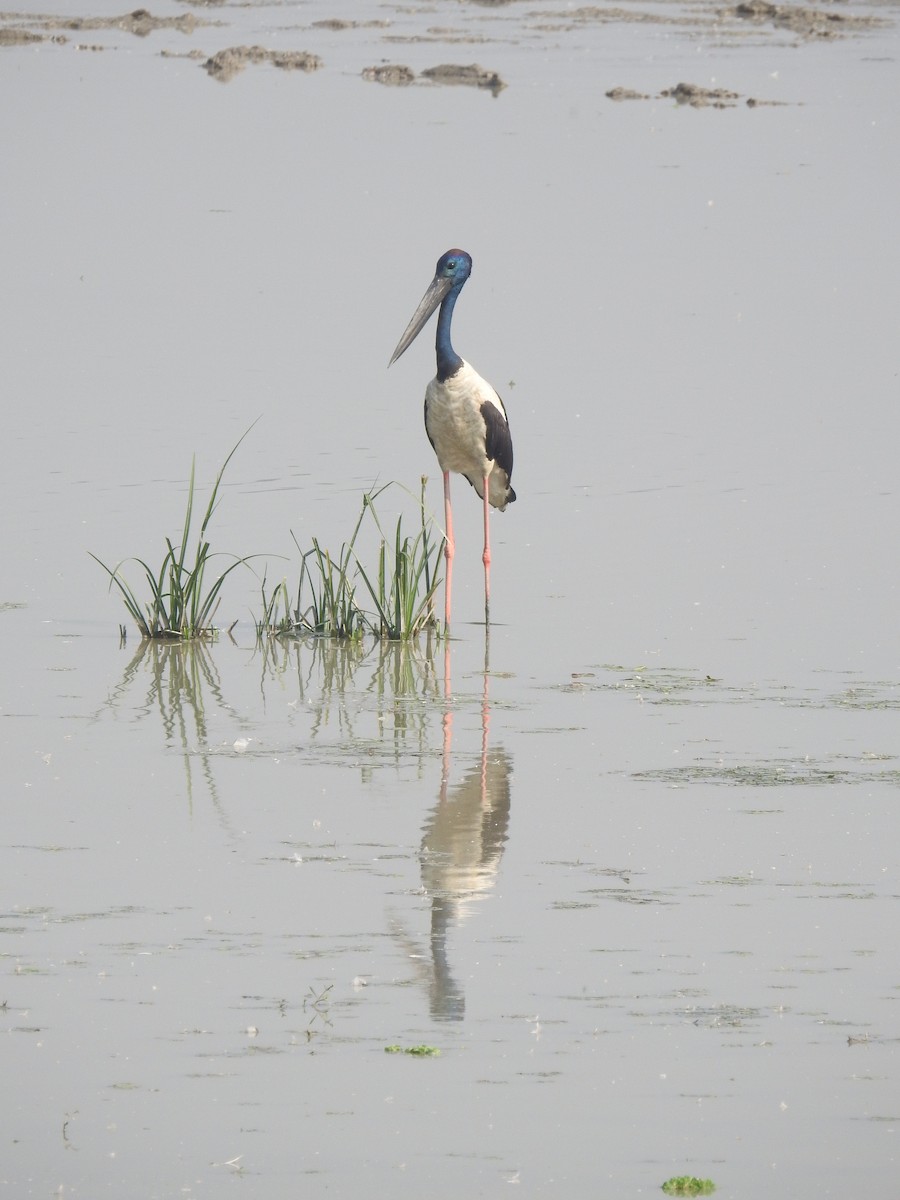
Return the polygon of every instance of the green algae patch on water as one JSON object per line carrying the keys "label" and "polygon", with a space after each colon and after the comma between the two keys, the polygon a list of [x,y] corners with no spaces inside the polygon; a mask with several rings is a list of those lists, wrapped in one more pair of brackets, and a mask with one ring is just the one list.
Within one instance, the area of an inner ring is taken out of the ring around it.
{"label": "green algae patch on water", "polygon": [[668,1195],[681,1196],[688,1196],[711,1195],[715,1190],[715,1183],[709,1179],[702,1179],[691,1176],[681,1176],[671,1178],[661,1185],[661,1190]]}

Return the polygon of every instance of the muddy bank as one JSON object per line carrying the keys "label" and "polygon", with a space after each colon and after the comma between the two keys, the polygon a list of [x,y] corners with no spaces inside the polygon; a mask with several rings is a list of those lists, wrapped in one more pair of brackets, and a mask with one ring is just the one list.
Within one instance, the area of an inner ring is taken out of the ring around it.
{"label": "muddy bank", "polygon": [[848,34],[863,32],[884,26],[887,22],[877,17],[834,10],[824,11],[811,8],[772,4],[767,0],[744,0],[735,7],[722,10],[722,17],[730,17],[760,25],[768,24],[782,30],[787,30],[804,39],[835,38]]}
{"label": "muddy bank", "polygon": [[161,30],[175,30],[186,35],[192,34],[199,28],[217,23],[203,20],[190,13],[175,17],[163,17],[155,16],[145,9],[138,9],[118,16],[108,17],[75,17],[67,18],[45,15],[26,16],[20,13],[0,13],[0,22],[12,23],[0,28],[0,45],[13,45],[46,40],[61,42],[68,40],[63,36],[50,37],[50,31],[61,31],[77,33],[107,30],[120,30],[135,36],[144,37]]}
{"label": "muddy bank", "polygon": [[[311,49],[291,47],[276,50],[256,45],[238,45],[211,54],[199,47],[184,57],[199,59],[212,77],[225,82],[249,65],[273,64],[281,69],[311,71],[326,65],[313,40],[320,35],[366,30],[373,42],[410,45],[518,45],[523,37],[581,37],[588,26],[634,24],[675,26],[721,45],[790,38],[794,44],[863,34],[890,24],[892,18],[875,11],[851,12],[836,6],[824,9],[774,3],[770,0],[744,0],[723,9],[711,2],[696,8],[675,6],[665,11],[586,5],[566,11],[525,10],[507,0],[474,0],[468,15],[462,7],[459,24],[408,31],[408,11],[398,8],[388,16],[370,20],[327,17],[281,29],[280,36],[296,34],[313,43]],[[208,27],[232,25],[228,19],[209,20],[190,12],[175,16],[159,16],[142,7],[132,11],[110,17],[72,16],[0,12],[0,47],[14,48],[44,42],[63,44],[71,41],[74,49],[111,49],[109,44],[86,46],[76,40],[79,34],[115,30],[139,38],[172,30],[189,37]],[[416,81],[483,88],[496,96],[507,85],[497,73],[476,65],[441,64],[415,72],[410,67],[385,63],[364,70],[363,79],[390,85],[405,85]],[[206,7],[215,7],[224,16],[228,10],[213,0],[206,0]],[[160,51],[161,56],[174,57],[172,47]],[[486,8],[490,14],[475,15]]]}

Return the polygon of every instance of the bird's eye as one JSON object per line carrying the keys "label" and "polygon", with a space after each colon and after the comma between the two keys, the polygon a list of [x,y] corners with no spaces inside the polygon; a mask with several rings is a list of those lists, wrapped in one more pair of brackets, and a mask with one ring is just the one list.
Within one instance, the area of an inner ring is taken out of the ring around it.
{"label": "bird's eye", "polygon": [[447,269],[452,271],[456,269],[457,265],[457,259],[450,259],[447,263]]}

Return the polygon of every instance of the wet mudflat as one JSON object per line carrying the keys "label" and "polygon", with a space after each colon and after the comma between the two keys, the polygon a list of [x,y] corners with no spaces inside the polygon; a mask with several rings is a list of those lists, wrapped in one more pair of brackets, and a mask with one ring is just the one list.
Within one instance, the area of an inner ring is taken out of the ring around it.
{"label": "wet mudflat", "polygon": [[[892,1195],[897,1175],[898,712],[896,402],[898,43],[895,5],[584,8],[443,4],[379,9],[360,21],[323,5],[82,10],[78,29],[45,12],[5,14],[0,39],[3,126],[5,270],[0,296],[6,391],[0,713],[4,815],[0,1001],[6,1038],[2,1187],[10,1196],[335,1195],[655,1195],[671,1175],[712,1177],[722,1197]],[[481,625],[479,505],[457,481],[457,622],[449,651],[256,641],[257,578],[236,574],[221,611],[234,636],[195,649],[117,642],[122,611],[88,554],[156,560],[180,527],[192,454],[206,484],[254,417],[263,417],[231,463],[210,534],[215,551],[265,555],[270,577],[298,578],[296,537],[341,543],[374,479],[440,483],[421,424],[421,397],[434,365],[425,339],[388,373],[384,365],[439,252],[459,243],[476,263],[457,315],[456,344],[505,397],[516,445],[516,504],[495,519],[491,639]],[[242,67],[226,80],[203,68],[218,57]]]}

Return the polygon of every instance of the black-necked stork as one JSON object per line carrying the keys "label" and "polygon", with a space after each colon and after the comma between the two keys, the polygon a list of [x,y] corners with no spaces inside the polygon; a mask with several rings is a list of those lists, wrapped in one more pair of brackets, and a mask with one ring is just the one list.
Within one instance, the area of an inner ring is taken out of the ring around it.
{"label": "black-necked stork", "polygon": [[490,570],[489,506],[502,510],[517,497],[511,485],[513,449],[506,411],[497,391],[454,351],[451,341],[451,322],[455,304],[472,268],[471,255],[459,249],[450,249],[438,260],[435,276],[392,355],[389,366],[403,354],[440,304],[436,338],[437,373],[426,388],[424,413],[426,431],[443,473],[446,537],[445,625],[449,629],[451,605],[451,582],[454,547],[449,477],[452,470],[461,474],[469,481],[484,502],[485,621],[489,622]]}

